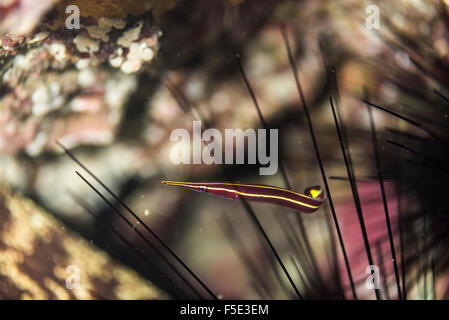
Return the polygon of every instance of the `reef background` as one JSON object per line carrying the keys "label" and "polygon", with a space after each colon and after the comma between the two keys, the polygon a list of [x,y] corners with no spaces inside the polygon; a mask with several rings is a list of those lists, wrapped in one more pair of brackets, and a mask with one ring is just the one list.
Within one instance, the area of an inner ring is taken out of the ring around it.
{"label": "reef background", "polygon": [[[239,203],[161,186],[161,180],[220,181],[225,174],[239,181],[283,186],[282,175],[260,177],[257,166],[172,165],[168,159],[172,144],[168,138],[174,128],[192,129],[192,115],[201,117],[214,128],[260,128],[260,119],[242,79],[235,57],[238,52],[269,127],[280,129],[280,157],[295,191],[321,182],[306,123],[279,27],[285,23],[329,177],[345,175],[328,99],[331,76],[337,80],[340,100],[348,127],[352,153],[358,176],[369,181],[375,171],[367,111],[361,100],[367,91],[381,105],[404,107],[409,114],[418,115],[425,108],[420,97],[409,92],[435,88],[444,92],[446,75],[438,76],[449,59],[447,4],[439,1],[339,1],[181,0],[175,1],[93,0],[0,0],[0,180],[3,185],[0,210],[0,297],[11,299],[104,299],[127,298],[148,299],[174,297],[174,293],[104,227],[73,200],[72,193],[87,202],[102,220],[115,225],[138,249],[146,246],[130,229],[125,227],[106,205],[74,172],[79,167],[56,146],[59,141],[73,152],[132,208],[224,299],[290,298],[286,284]],[[326,209],[301,219],[308,235],[300,234],[296,214],[275,207],[255,204],[255,210],[301,289],[311,298],[333,298],[336,291],[351,299],[340,251],[334,248],[335,234]],[[366,265],[362,252],[349,185],[341,180],[331,180],[330,184],[361,298],[373,299],[373,293],[363,291]],[[377,184],[368,182],[360,185],[373,246],[377,250],[376,263],[385,267],[384,297],[396,297],[391,260],[385,238],[385,225],[379,226],[378,215],[383,209]],[[300,264],[297,274],[291,248],[305,246],[306,236],[315,254],[314,272]],[[410,285],[409,298],[442,297],[447,290],[447,281],[442,280],[437,289],[423,288],[419,279]],[[64,269],[71,264],[79,265],[84,275],[82,290],[66,290]],[[377,129],[381,134],[390,126],[416,133],[410,124],[400,123],[383,113],[374,112]],[[68,5],[78,5],[81,16],[81,30],[68,30],[65,25]],[[370,30],[365,26],[367,6],[375,4],[380,10],[380,30]],[[265,287],[255,283],[256,273],[241,256],[243,247],[268,283]],[[398,228],[398,197],[392,196],[388,199],[395,232]],[[329,288],[329,296],[323,296],[323,285],[316,291],[310,273],[320,273],[322,283]],[[392,171],[395,165],[387,145],[382,144],[386,163]],[[286,237],[283,227],[294,226],[298,244]],[[447,120],[444,110],[427,112],[428,118]],[[423,64],[438,78],[431,81],[418,66]],[[244,239],[235,243],[234,227]],[[394,184],[389,180],[387,188],[393,195]],[[333,68],[326,67],[323,52]],[[427,271],[420,270],[422,278],[428,278]],[[427,96],[426,104],[438,98]],[[152,257],[163,268],[163,263]]]}

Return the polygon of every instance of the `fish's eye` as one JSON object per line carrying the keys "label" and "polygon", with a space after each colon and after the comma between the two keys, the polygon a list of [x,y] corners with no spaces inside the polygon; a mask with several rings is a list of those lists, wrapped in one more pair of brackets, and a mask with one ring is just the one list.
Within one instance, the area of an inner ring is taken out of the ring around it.
{"label": "fish's eye", "polygon": [[206,186],[203,185],[199,187],[200,192],[205,192],[206,190]]}
{"label": "fish's eye", "polygon": [[318,199],[322,192],[322,190],[320,189],[310,189],[309,194],[310,192],[310,194],[314,199]]}

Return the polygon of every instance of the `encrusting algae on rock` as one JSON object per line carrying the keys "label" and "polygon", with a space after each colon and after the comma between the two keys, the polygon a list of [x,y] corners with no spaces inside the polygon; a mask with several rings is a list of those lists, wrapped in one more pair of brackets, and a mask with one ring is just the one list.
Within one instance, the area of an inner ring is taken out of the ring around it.
{"label": "encrusting algae on rock", "polygon": [[[159,299],[164,298],[164,294],[147,280],[142,279],[139,275],[111,259],[107,254],[99,250],[78,235],[71,232],[53,217],[38,207],[31,201],[0,186],[0,242],[0,299],[56,299],[60,300],[73,299]],[[73,287],[67,286],[67,280],[75,267],[79,269],[79,282],[70,282]]]}
{"label": "encrusting algae on rock", "polygon": [[[154,1],[60,1],[39,23],[35,25],[32,32],[25,34],[0,34],[0,84],[3,88],[0,92],[0,153],[5,154],[16,154],[23,151],[30,156],[36,156],[49,149],[55,149],[51,141],[60,140],[71,146],[82,144],[102,145],[110,143],[113,139],[123,114],[123,105],[136,88],[137,73],[153,61],[159,48],[159,38],[161,34],[155,25],[153,15]],[[80,8],[80,29],[67,29],[64,24],[68,16],[64,10],[70,4]],[[8,17],[14,6],[8,11],[0,5],[0,16]],[[1,21],[0,30],[3,30]]]}

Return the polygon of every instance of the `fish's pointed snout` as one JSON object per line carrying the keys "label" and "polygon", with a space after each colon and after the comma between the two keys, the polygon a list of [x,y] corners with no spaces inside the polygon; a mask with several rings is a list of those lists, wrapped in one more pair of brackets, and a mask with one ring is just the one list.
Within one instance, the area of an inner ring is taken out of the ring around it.
{"label": "fish's pointed snout", "polygon": [[175,181],[167,181],[163,180],[165,181],[161,181],[161,184],[171,186],[175,186],[179,185],[179,183]]}

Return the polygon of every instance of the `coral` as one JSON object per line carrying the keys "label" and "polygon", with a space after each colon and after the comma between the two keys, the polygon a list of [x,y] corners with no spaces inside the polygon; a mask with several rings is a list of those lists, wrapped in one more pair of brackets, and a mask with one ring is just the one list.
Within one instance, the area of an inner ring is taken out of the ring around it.
{"label": "coral", "polygon": [[[0,38],[0,83],[4,89],[0,93],[0,152],[4,154],[16,154],[23,151],[30,156],[37,156],[46,150],[54,148],[54,141],[59,139],[73,146],[80,144],[103,144],[111,142],[119,125],[124,104],[128,96],[133,93],[136,87],[136,73],[153,60],[158,50],[158,42],[159,32],[153,24],[150,16],[142,17],[152,6],[140,1],[129,1],[125,4],[119,1],[100,2],[99,6],[87,1],[78,1],[82,15],[96,18],[86,24],[82,22],[80,30],[65,30],[64,26],[54,29],[55,23],[51,23],[51,18],[35,27],[34,31],[25,35],[10,33]],[[58,3],[57,11],[65,5],[67,1]],[[127,20],[128,13],[136,15],[135,19]],[[112,12],[119,14],[107,14]]]}

